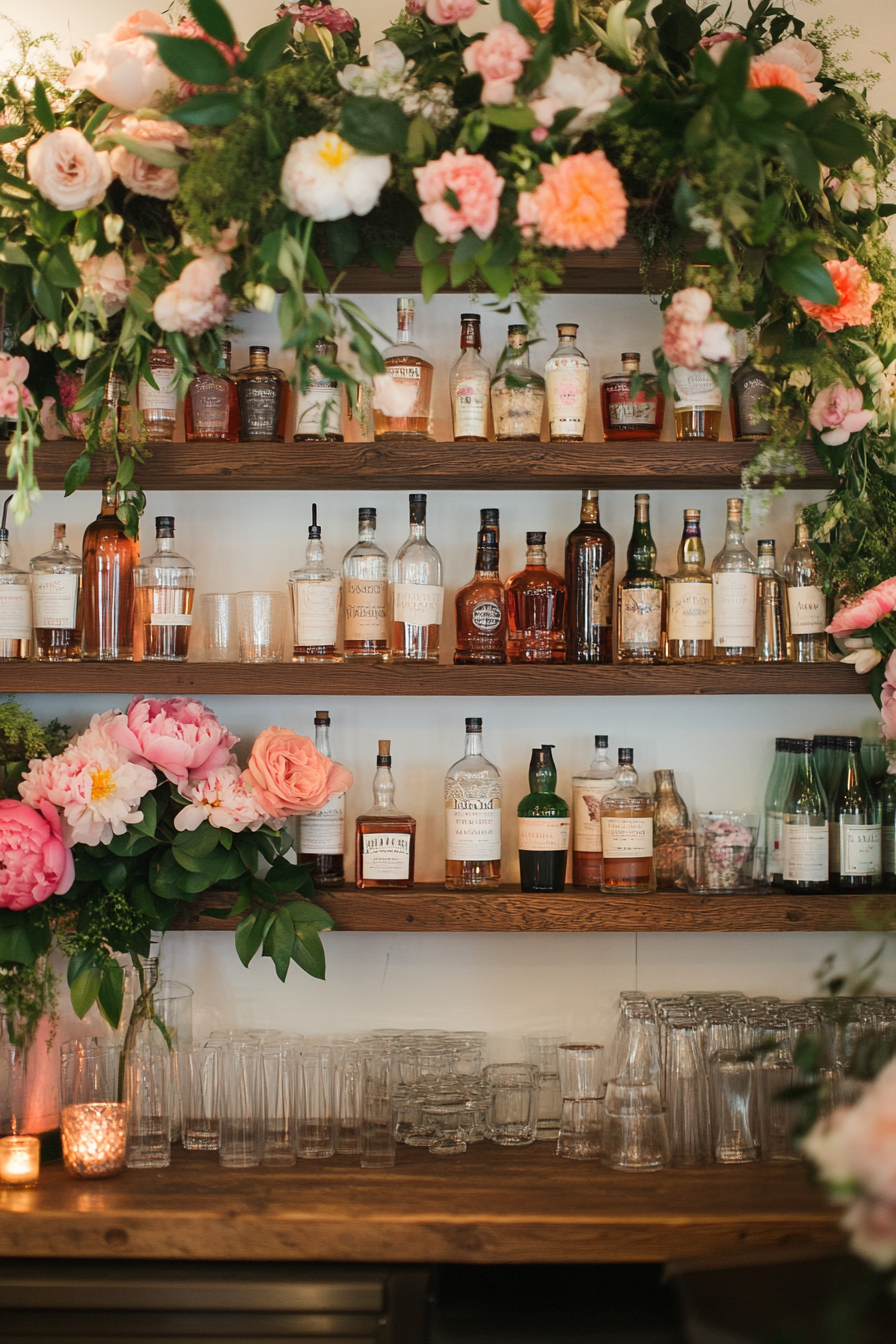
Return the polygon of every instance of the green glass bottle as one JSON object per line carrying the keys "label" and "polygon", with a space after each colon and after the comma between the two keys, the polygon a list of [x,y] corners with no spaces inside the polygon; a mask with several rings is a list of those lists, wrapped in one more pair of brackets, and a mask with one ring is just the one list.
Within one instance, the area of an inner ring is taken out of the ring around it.
{"label": "green glass bottle", "polygon": [[783,809],[783,889],[790,894],[820,894],[828,890],[828,840],[827,801],[814,766],[814,747],[812,739],[791,739],[791,751],[794,757],[793,772]]}
{"label": "green glass bottle", "polygon": [[533,749],[529,769],[529,792],[518,805],[519,851],[521,886],[523,893],[558,893],[564,891],[571,823],[568,804],[556,794],[557,773],[552,754],[552,745],[544,744],[539,748]]}
{"label": "green glass bottle", "polygon": [[896,891],[896,774],[887,773],[878,787],[878,802],[882,824],[882,842],[881,846],[882,864],[882,885],[885,891]]}
{"label": "green glass bottle", "polygon": [[766,879],[771,885],[779,887],[783,884],[783,809],[793,774],[794,758],[791,749],[791,738],[777,738],[775,744],[775,757],[766,792],[764,806],[766,858]]}
{"label": "green glass bottle", "polygon": [[657,551],[650,531],[648,494],[636,494],[635,499],[635,515],[632,534],[627,551],[628,569],[617,590],[617,634],[618,662],[652,664],[660,660],[662,647],[664,580],[656,570]]}
{"label": "green glass bottle", "polygon": [[831,889],[844,892],[870,891],[881,871],[881,828],[878,822],[876,800],[861,761],[861,739],[855,735],[843,739],[845,754],[836,792],[832,797],[829,815],[831,837],[830,850]]}

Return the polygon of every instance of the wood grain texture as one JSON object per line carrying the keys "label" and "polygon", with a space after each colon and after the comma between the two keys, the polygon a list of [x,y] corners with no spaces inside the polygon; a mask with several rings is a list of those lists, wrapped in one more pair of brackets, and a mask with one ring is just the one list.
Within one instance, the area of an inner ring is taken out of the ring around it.
{"label": "wood grain texture", "polygon": [[68,1180],[60,1165],[43,1168],[37,1188],[23,1190],[0,1187],[0,1255],[31,1257],[494,1263],[654,1261],[770,1249],[837,1250],[843,1245],[836,1214],[799,1166],[780,1168],[762,1164],[647,1173],[617,1172],[557,1158],[547,1143],[512,1152],[484,1142],[450,1163],[422,1151],[399,1147],[396,1167],[390,1171],[362,1171],[351,1157],[302,1162],[287,1170],[220,1170],[215,1154],[176,1152],[170,1169],[126,1172],[110,1182]]}

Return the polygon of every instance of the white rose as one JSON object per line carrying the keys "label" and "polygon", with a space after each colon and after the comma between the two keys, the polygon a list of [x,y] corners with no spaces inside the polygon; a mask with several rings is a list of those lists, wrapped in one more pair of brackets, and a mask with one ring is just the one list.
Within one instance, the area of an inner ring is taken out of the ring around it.
{"label": "white rose", "polygon": [[66,87],[73,89],[87,89],[102,101],[111,103],[114,107],[129,111],[152,106],[172,84],[173,76],[160,60],[155,42],[150,37],[140,36],[117,42],[111,33],[101,33],[96,36],[87,48],[84,59],[76,65],[67,78]]}
{"label": "white rose", "polygon": [[704,359],[714,362],[731,361],[734,356],[734,349],[728,326],[725,322],[710,322],[705,324],[699,340],[699,350]]}
{"label": "white rose", "polygon": [[540,124],[549,127],[558,112],[574,107],[580,109],[578,114],[565,128],[572,133],[582,132],[594,125],[621,92],[621,75],[581,50],[553,61],[550,73],[537,98],[531,105]]}
{"label": "white rose", "polygon": [[85,308],[98,316],[100,309],[109,317],[124,308],[135,278],[128,277],[124,261],[120,253],[112,251],[101,258],[93,255],[80,265],[82,281],[81,293],[85,303]]}
{"label": "white rose", "polygon": [[108,153],[96,152],[81,132],[72,126],[46,134],[28,148],[27,167],[30,178],[42,196],[59,210],[75,211],[97,205],[103,198],[114,176]]}
{"label": "white rose", "polygon": [[366,67],[351,63],[337,74],[337,79],[342,88],[359,96],[389,96],[382,86],[400,84],[406,72],[405,58],[399,47],[389,40],[383,40],[374,44],[368,57],[369,63]]}
{"label": "white rose", "polygon": [[281,176],[281,190],[284,201],[290,208],[319,222],[340,219],[352,214],[365,215],[373,209],[391,173],[391,161],[388,155],[371,156],[358,153],[334,132],[322,131],[313,136],[295,140],[286,155]]}

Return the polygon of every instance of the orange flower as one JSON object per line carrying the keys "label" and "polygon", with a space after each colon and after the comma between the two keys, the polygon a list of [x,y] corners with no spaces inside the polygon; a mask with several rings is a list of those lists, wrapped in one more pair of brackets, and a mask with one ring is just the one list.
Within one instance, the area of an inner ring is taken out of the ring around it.
{"label": "orange flower", "polygon": [[760,89],[774,87],[782,87],[792,90],[805,99],[810,106],[815,104],[817,100],[816,96],[794,68],[786,64],[754,59],[750,64],[748,87],[752,89]]}
{"label": "orange flower", "polygon": [[523,7],[533,16],[540,31],[544,33],[553,23],[555,0],[522,0]]}
{"label": "orange flower", "polygon": [[883,286],[871,280],[867,268],[858,263],[854,256],[845,261],[835,260],[824,262],[838,295],[838,303],[834,305],[825,305],[799,298],[800,305],[809,316],[817,319],[825,331],[834,332],[850,326],[866,326],[872,321],[872,308],[883,291]]}
{"label": "orange flower", "polygon": [[600,149],[588,154],[575,154],[558,164],[541,164],[542,181],[533,193],[523,193],[519,198],[518,222],[525,227],[537,226],[543,244],[574,250],[591,249],[602,250],[614,247],[625,233],[628,202],[618,172]]}

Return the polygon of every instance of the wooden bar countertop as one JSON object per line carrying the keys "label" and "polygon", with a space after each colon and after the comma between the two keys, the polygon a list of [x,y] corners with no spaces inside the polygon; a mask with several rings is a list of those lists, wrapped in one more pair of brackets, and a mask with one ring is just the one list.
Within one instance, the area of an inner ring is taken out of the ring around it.
{"label": "wooden bar countertop", "polygon": [[548,1143],[513,1151],[483,1142],[457,1158],[438,1158],[424,1151],[401,1147],[394,1170],[362,1172],[355,1157],[299,1162],[292,1169],[221,1170],[214,1154],[184,1153],[177,1147],[169,1169],[127,1172],[108,1181],[78,1181],[65,1176],[61,1163],[44,1166],[35,1188],[0,1187],[0,1255],[24,1257],[80,1257],[308,1261],[522,1263],[662,1261],[670,1258],[724,1256],[762,1250],[814,1253],[842,1248],[837,1211],[829,1207],[801,1164],[724,1166],[655,1172],[614,1172],[596,1164],[558,1159]]}

